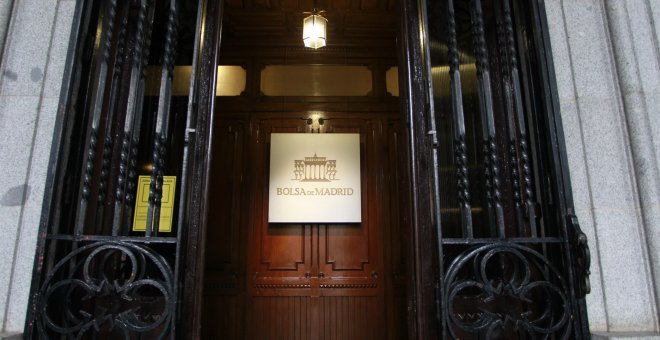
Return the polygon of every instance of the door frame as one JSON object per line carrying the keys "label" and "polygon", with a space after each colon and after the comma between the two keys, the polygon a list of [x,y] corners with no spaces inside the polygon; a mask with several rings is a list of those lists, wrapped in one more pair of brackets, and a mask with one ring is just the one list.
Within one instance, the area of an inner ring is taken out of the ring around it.
{"label": "door frame", "polygon": [[203,289],[205,257],[205,239],[207,227],[209,184],[211,165],[211,148],[213,141],[213,124],[215,105],[215,92],[222,28],[223,0],[202,0],[202,5],[199,9],[199,39],[197,48],[198,54],[197,66],[198,82],[191,86],[197,90],[194,96],[197,108],[195,117],[189,117],[194,123],[188,126],[195,126],[194,130],[186,132],[186,141],[192,151],[192,155],[184,155],[184,171],[190,171],[187,177],[189,189],[181,207],[185,207],[184,225],[186,229],[179,232],[184,238],[184,254],[181,298],[179,312],[181,323],[181,334],[188,334],[194,339],[201,339],[201,327],[203,300]]}

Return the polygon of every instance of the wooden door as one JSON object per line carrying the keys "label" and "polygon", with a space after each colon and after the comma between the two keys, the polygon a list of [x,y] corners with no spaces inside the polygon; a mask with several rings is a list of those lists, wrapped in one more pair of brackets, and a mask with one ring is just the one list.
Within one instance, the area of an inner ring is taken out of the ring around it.
{"label": "wooden door", "polygon": [[[391,233],[399,230],[396,211],[397,200],[393,198],[392,164],[396,164],[396,148],[389,147],[395,142],[392,116],[387,114],[326,114],[321,133],[360,133],[362,223],[336,224],[317,224],[267,223],[270,133],[310,133],[310,127],[300,113],[285,114],[255,114],[249,123],[251,133],[243,139],[244,125],[228,120],[218,124],[216,143],[225,142],[214,154],[224,159],[218,167],[217,193],[224,195],[224,207],[218,207],[210,217],[207,244],[207,266],[204,328],[209,338],[287,339],[398,339],[405,330],[404,288],[400,283],[403,271],[401,256],[400,237]],[[219,238],[217,243],[210,238]]]}

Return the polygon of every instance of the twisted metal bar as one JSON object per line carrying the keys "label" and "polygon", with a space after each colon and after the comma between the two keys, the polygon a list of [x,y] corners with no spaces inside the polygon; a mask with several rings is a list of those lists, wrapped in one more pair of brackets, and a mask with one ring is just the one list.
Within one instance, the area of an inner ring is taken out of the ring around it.
{"label": "twisted metal bar", "polygon": [[158,233],[160,222],[160,210],[162,199],[162,190],[166,149],[165,145],[166,141],[166,137],[158,134],[154,138],[154,142],[152,158],[152,172],[150,180],[150,187],[145,236],[149,237],[154,232]]}
{"label": "twisted metal bar", "polygon": [[159,232],[160,214],[164,170],[166,163],[167,145],[169,141],[168,136],[170,136],[169,129],[171,117],[170,110],[170,105],[172,89],[172,83],[176,49],[177,43],[177,29],[178,24],[176,0],[171,0],[168,20],[162,70],[158,109],[152,157],[152,161],[153,167],[150,182],[150,189],[147,218],[146,236],[151,236],[152,232]]}
{"label": "twisted metal bar", "polygon": [[144,46],[140,63],[139,77],[137,81],[136,96],[137,104],[135,108],[131,131],[131,141],[132,151],[129,156],[128,181],[128,185],[125,199],[126,203],[125,225],[129,225],[131,216],[133,215],[133,208],[136,196],[137,180],[138,180],[136,171],[138,148],[140,140],[142,119],[144,103],[144,90],[150,51],[153,26],[153,20],[155,8],[153,0],[147,2],[147,10],[144,14],[146,17],[143,40]]}
{"label": "twisted metal bar", "polygon": [[[99,189],[98,193],[99,211],[101,211],[105,200],[107,185],[107,178],[110,162],[110,158],[112,146],[112,139],[110,131],[110,124],[106,118],[106,130],[103,147],[101,163],[101,169],[99,181]],[[110,3],[107,28],[109,32],[108,36],[104,44],[102,61],[107,64],[109,60],[112,40],[112,33],[114,30],[116,14],[117,14],[117,0],[111,0]],[[121,27],[119,36],[121,40],[123,29],[125,28]],[[116,69],[113,69],[113,78],[116,73]],[[111,111],[109,111],[109,115],[111,115]]]}
{"label": "twisted metal bar", "polygon": [[90,133],[89,144],[87,154],[83,179],[82,198],[87,202],[91,194],[91,181],[93,174],[93,170],[96,150],[98,138],[98,130],[93,126]]}
{"label": "twisted metal bar", "polygon": [[536,216],[530,159],[529,153],[527,132],[523,107],[517,52],[515,42],[511,9],[510,4],[508,0],[502,0],[503,4],[504,20],[508,50],[508,54],[510,59],[510,76],[513,102],[512,109],[515,108],[515,112],[517,120],[518,134],[518,145],[520,152],[520,166],[522,169],[522,184],[524,184],[524,197],[526,214],[532,238],[537,236]]}
{"label": "twisted metal bar", "polygon": [[508,39],[506,35],[505,21],[503,17],[502,10],[499,5],[502,1],[495,5],[495,11],[497,30],[497,41],[499,56],[500,83],[503,92],[504,106],[508,139],[508,149],[509,165],[515,210],[517,230],[518,236],[524,236],[524,230],[525,226],[524,219],[524,208],[522,200],[521,191],[518,151],[516,119],[509,63],[510,59],[509,50],[507,45]]}
{"label": "twisted metal bar", "polygon": [[478,89],[483,135],[482,147],[484,154],[484,172],[486,180],[487,195],[487,202],[489,214],[489,220],[491,228],[491,233],[497,233],[500,238],[506,237],[504,225],[503,208],[501,202],[501,198],[499,164],[497,153],[496,137],[490,74],[488,63],[488,55],[485,37],[482,6],[481,5],[481,0],[472,0],[471,12],[473,32],[473,40],[476,58]]}
{"label": "twisted metal bar", "polygon": [[[103,154],[99,185],[98,198],[99,202],[96,213],[97,217],[96,229],[98,234],[103,228],[103,217],[106,204],[113,204],[115,196],[111,194],[108,196],[109,182],[109,178],[111,171],[114,144],[120,141],[114,138],[116,128],[115,121],[118,114],[118,102],[121,86],[121,79],[126,57],[126,44],[129,4],[127,3],[121,3],[119,34],[116,43],[114,57],[113,74],[110,87],[110,97],[108,101],[108,108],[105,117],[105,137],[103,147]],[[118,235],[118,232],[113,228],[111,231],[112,235]]]}
{"label": "twisted metal bar", "polygon": [[112,144],[113,142],[111,134],[106,133],[104,141],[102,156],[101,169],[99,185],[98,199],[99,203],[99,207],[102,207],[105,201],[107,192],[107,180],[109,171],[110,163],[110,159],[112,148]]}
{"label": "twisted metal bar", "polygon": [[135,196],[136,180],[137,175],[135,170],[139,141],[143,107],[144,79],[146,75],[146,66],[148,59],[154,10],[153,0],[141,0],[135,34],[135,43],[128,95],[126,115],[122,134],[122,146],[120,158],[120,167],[116,197],[113,224],[113,230],[120,230],[129,225],[132,212],[132,205]]}
{"label": "twisted metal bar", "polygon": [[116,14],[117,0],[110,0],[107,4],[107,12],[104,16],[101,25],[102,32],[99,43],[98,66],[96,74],[97,78],[92,87],[92,91],[90,107],[91,115],[91,122],[87,139],[87,158],[84,166],[80,197],[79,200],[79,207],[76,220],[74,224],[74,233],[79,235],[83,233],[85,223],[87,216],[87,210],[92,188],[91,184],[95,166],[96,158],[96,149],[98,141],[99,128],[103,107],[103,101],[108,73],[108,64],[114,27],[114,23]]}
{"label": "twisted metal bar", "polygon": [[450,70],[449,70],[451,86],[452,104],[454,135],[454,157],[456,165],[457,177],[458,198],[461,215],[461,223],[464,237],[473,238],[473,233],[472,216],[470,200],[469,177],[467,163],[467,153],[465,123],[462,98],[461,79],[459,69],[459,63],[457,37],[454,5],[453,0],[447,0],[447,7],[448,37],[448,54]]}

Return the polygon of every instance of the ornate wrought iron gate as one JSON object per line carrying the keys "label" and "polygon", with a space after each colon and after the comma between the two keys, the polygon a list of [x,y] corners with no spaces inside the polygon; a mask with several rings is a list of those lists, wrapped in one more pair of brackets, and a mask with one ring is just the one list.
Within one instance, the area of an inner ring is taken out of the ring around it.
{"label": "ornate wrought iron gate", "polygon": [[[408,45],[404,57],[408,62],[408,121],[410,125],[410,150],[413,160],[411,171],[413,186],[413,219],[416,231],[414,247],[417,251],[415,294],[419,315],[430,315],[434,306],[438,328],[418,320],[417,329],[421,337],[507,339],[560,339],[589,337],[584,296],[588,291],[589,251],[575,216],[571,215],[571,197],[558,112],[543,3],[539,0],[428,0],[404,5],[403,33]],[[418,296],[436,295],[435,306]],[[436,245],[430,245],[427,239],[435,239]]]}
{"label": "ornate wrought iron gate", "polygon": [[[198,123],[205,124],[204,119],[197,119],[199,112],[208,113],[212,108],[206,106],[210,86],[198,87],[197,74],[215,62],[212,39],[216,34],[201,34],[207,26],[203,19],[211,12],[206,1],[106,0],[77,1],[68,60],[52,153],[50,178],[48,184],[35,267],[26,333],[28,339],[67,338],[174,338],[179,324],[177,311],[181,298],[181,262],[187,226],[194,225],[199,219],[190,197],[201,197],[198,168],[190,150],[204,147],[205,137],[199,137]],[[173,96],[174,64],[191,65],[188,95]],[[175,200],[166,203],[174,207],[168,219],[162,207],[164,197]],[[140,175],[149,179],[141,192],[137,186]],[[174,185],[164,185],[164,176],[175,176]],[[145,206],[140,215],[135,211],[136,202]],[[175,195],[164,195],[164,189],[175,190]],[[204,102],[204,108],[198,110],[198,102]],[[137,228],[140,216],[143,228]]]}
{"label": "ornate wrought iron gate", "polygon": [[[411,338],[588,338],[584,294],[588,293],[589,252],[573,211],[559,118],[542,0],[423,0],[401,2],[402,100],[409,129],[407,164],[411,202],[409,220],[413,226],[410,257]],[[189,319],[199,320],[199,278],[204,224],[210,131],[215,94],[214,87],[222,1],[91,0],[78,2],[53,147],[25,338],[175,338],[182,308]],[[171,231],[165,232],[160,228],[164,176],[176,176],[175,206]],[[188,96],[172,96],[173,65],[191,65]],[[133,229],[135,202],[145,198],[145,231]],[[139,174],[150,177],[144,197],[136,197]],[[182,274],[184,248],[187,243],[186,276]]]}

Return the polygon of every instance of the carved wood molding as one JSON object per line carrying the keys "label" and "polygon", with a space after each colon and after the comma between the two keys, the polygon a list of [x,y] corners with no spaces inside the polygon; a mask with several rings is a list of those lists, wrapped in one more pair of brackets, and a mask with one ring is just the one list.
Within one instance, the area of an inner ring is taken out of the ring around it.
{"label": "carved wood molding", "polygon": [[336,289],[357,288],[364,289],[373,288],[377,288],[377,284],[375,283],[371,283],[369,284],[320,284],[320,288],[329,289]]}
{"label": "carved wood molding", "polygon": [[255,284],[254,287],[260,289],[298,289],[311,288],[311,284]]}

